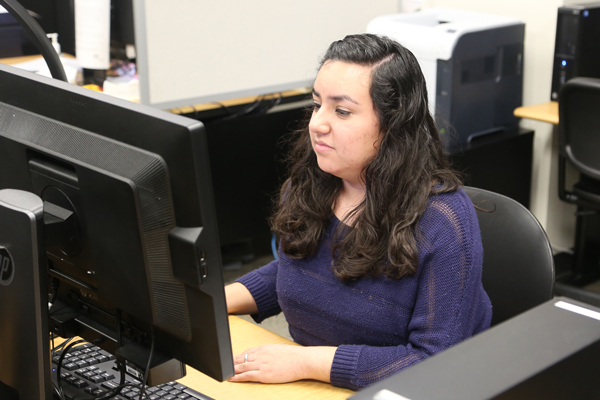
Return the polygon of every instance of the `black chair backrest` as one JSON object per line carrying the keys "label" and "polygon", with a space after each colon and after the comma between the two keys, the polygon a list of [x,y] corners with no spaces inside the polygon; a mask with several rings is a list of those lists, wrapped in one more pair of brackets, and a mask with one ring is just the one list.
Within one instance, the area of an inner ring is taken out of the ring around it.
{"label": "black chair backrest", "polygon": [[483,271],[482,282],[493,306],[492,326],[497,324],[553,298],[554,275],[554,263],[551,248],[545,232],[535,217],[523,205],[512,199],[494,192],[471,187],[463,187],[476,206],[484,211],[477,210],[484,252]]}
{"label": "black chair backrest", "polygon": [[576,168],[581,172],[595,179],[600,180],[600,79],[592,78],[573,78],[565,83],[559,93],[559,145],[560,153]]}

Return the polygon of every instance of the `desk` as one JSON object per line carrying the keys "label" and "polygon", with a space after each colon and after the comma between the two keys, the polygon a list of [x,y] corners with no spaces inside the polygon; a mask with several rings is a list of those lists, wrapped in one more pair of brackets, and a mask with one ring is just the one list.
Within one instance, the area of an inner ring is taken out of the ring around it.
{"label": "desk", "polygon": [[256,96],[250,96],[216,102],[206,103],[170,109],[169,111],[173,113],[182,115],[185,114],[191,114],[218,109],[225,107],[231,107],[248,105],[260,100],[269,101],[276,99],[279,97],[283,98],[301,96],[307,97],[312,91],[312,87],[306,87],[275,93]]}
{"label": "desk", "polygon": [[[310,400],[331,399],[346,399],[354,393],[350,390],[335,387],[326,383],[315,381],[303,381],[281,384],[240,383],[218,382],[193,369],[188,367],[186,376],[178,381],[187,386],[199,391],[217,400],[239,399],[250,400],[276,400],[287,399],[291,400],[299,398]],[[232,342],[233,354],[236,355],[249,348],[264,344],[296,344],[263,328],[235,316],[230,316],[229,320]]]}
{"label": "desk", "polygon": [[552,101],[551,102],[528,106],[519,107],[514,110],[515,117],[531,119],[554,124],[554,125],[558,125],[559,119],[558,102]]}
{"label": "desk", "polygon": [[6,58],[0,59],[0,62],[8,65],[12,65],[35,60],[41,57],[39,56],[41,55],[32,55],[30,56],[23,56]]}
{"label": "desk", "polygon": [[[186,376],[177,381],[217,400],[241,399],[248,400],[278,400],[285,399],[292,400],[296,399],[317,400],[345,400],[355,392],[350,390],[336,387],[324,382],[309,380],[280,384],[243,383],[219,382],[188,366]],[[236,316],[230,316],[229,320],[233,354],[237,355],[249,348],[265,344],[281,344],[300,345]],[[62,340],[55,341],[56,345],[60,344]]]}

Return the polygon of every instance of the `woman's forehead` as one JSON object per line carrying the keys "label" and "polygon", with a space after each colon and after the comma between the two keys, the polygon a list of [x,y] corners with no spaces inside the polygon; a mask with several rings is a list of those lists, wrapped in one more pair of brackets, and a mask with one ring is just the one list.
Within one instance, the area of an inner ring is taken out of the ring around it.
{"label": "woman's forehead", "polygon": [[362,97],[366,96],[370,98],[371,71],[370,67],[343,61],[326,61],[320,69],[315,81],[314,88],[318,95],[322,95],[338,97],[348,96],[357,100],[356,97]]}

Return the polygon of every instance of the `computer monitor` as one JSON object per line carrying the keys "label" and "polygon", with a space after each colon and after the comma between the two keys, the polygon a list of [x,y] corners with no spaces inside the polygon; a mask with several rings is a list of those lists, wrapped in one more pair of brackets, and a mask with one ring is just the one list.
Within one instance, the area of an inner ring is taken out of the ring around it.
{"label": "computer monitor", "polygon": [[[43,204],[43,228],[38,241],[45,243],[42,276],[47,277],[49,297],[53,305],[50,311],[49,329],[66,336],[78,335],[112,352],[118,352],[130,345],[149,347],[154,336],[155,351],[178,360],[218,380],[224,380],[233,375],[233,364],[208,154],[203,125],[197,121],[107,96],[103,94],[0,64],[0,189],[14,189],[35,194]],[[17,250],[17,227],[0,222],[0,245],[7,254]],[[47,293],[19,293],[7,299],[5,281],[0,286],[2,308],[18,307],[18,303],[35,295],[43,299]],[[0,331],[1,347],[14,345],[28,337],[5,326]],[[10,374],[8,360],[0,360],[0,381]],[[36,343],[47,343],[48,337],[41,337]]]}

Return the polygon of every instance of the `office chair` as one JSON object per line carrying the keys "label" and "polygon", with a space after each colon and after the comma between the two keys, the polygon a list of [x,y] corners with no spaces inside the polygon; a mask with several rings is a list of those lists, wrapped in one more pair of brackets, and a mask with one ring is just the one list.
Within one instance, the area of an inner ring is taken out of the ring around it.
{"label": "office chair", "polygon": [[[564,283],[574,287],[581,287],[600,278],[600,126],[600,79],[590,78],[575,78],[568,81],[559,92],[559,199],[577,205],[575,243],[573,259],[571,266],[570,276],[565,279],[558,279],[562,282],[556,285],[561,294],[600,305],[600,295],[595,296],[595,301],[579,297],[575,292],[565,292],[568,288]],[[579,181],[573,185],[571,190],[567,190],[567,161],[579,174]]]}
{"label": "office chair", "polygon": [[554,272],[554,262],[551,248],[545,232],[535,217],[523,205],[512,199],[497,193],[473,187],[463,187],[465,191],[478,209],[477,214],[481,232],[484,253],[482,282],[493,306],[492,326],[504,321],[553,298]]}

